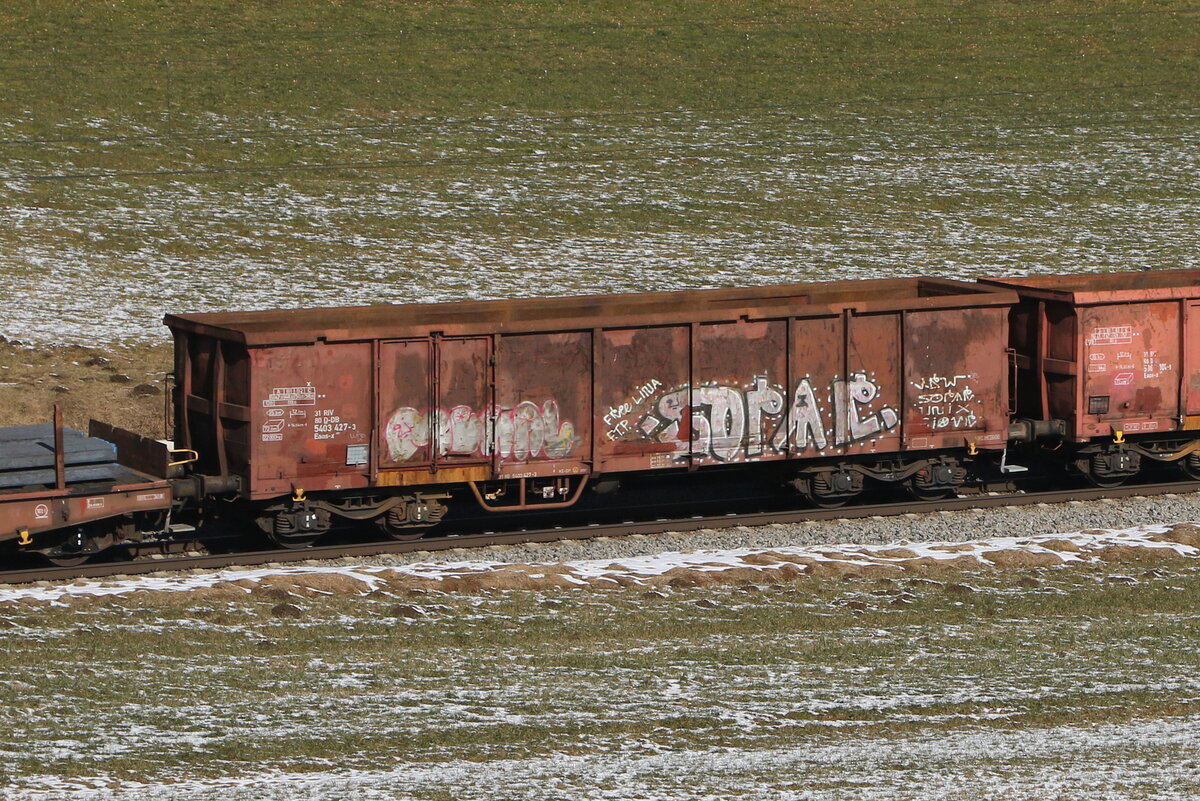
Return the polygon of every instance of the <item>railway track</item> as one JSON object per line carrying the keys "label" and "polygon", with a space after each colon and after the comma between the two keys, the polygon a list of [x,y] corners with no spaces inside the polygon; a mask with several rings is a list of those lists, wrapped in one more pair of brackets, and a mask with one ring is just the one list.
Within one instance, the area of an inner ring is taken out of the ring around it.
{"label": "railway track", "polygon": [[66,568],[40,568],[0,572],[0,583],[12,584],[67,580],[239,566],[283,564],[400,553],[444,551],[502,545],[686,531],[733,526],[753,526],[826,520],[847,520],[949,511],[1140,497],[1180,495],[1200,491],[1200,480],[1103,488],[1086,487],[1035,492],[987,492],[939,500],[894,502],[827,509],[812,509],[674,517],[612,523],[595,523],[439,536],[410,541],[377,541],[317,546],[303,549],[252,551],[218,554],[186,555],[89,564]]}

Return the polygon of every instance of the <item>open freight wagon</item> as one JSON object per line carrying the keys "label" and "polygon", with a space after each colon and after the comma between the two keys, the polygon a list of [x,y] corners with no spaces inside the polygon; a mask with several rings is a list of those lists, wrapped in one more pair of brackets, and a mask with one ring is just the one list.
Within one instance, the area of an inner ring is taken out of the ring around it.
{"label": "open freight wagon", "polygon": [[928,493],[947,492],[966,478],[969,461],[1003,451],[1009,432],[1008,312],[1017,298],[1011,290],[953,281],[921,278],[625,295],[166,316],[176,344],[175,445],[198,452],[197,472],[238,478],[241,499],[258,506],[260,525],[281,542],[304,542],[342,520],[375,520],[396,537],[437,522],[450,502],[470,501],[492,511],[546,509],[573,504],[590,482],[606,475],[717,469],[758,469],[766,480],[787,480],[818,501],[837,501],[860,492],[866,481],[905,482]]}
{"label": "open freight wagon", "polygon": [[1054,276],[1030,276],[987,280],[983,283],[1016,291],[1021,296],[1011,315],[1012,340],[1017,356],[1016,415],[1058,426],[1060,435],[1074,444],[1068,450],[1080,470],[1100,485],[1119,483],[1141,472],[1146,461],[1177,462],[1189,476],[1200,478],[1200,318],[1200,271],[1192,270]]}

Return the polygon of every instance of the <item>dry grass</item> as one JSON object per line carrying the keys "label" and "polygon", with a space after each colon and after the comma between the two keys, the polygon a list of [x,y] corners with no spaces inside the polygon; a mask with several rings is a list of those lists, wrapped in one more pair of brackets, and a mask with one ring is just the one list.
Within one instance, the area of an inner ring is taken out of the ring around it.
{"label": "dry grass", "polygon": [[0,421],[5,425],[50,422],[53,403],[62,403],[65,424],[86,431],[89,418],[96,418],[150,436],[163,437],[165,375],[171,368],[170,346],[104,347],[65,346],[33,348],[8,342],[0,342]]}

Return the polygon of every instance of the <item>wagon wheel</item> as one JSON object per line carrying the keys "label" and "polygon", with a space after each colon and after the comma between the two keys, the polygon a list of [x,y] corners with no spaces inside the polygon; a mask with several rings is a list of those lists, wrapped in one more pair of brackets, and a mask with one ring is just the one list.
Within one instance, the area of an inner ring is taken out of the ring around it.
{"label": "wagon wheel", "polygon": [[909,495],[918,501],[937,501],[955,497],[967,471],[960,469],[955,461],[939,461],[921,467],[912,474],[904,483]]}
{"label": "wagon wheel", "polygon": [[848,495],[831,496],[822,494],[814,490],[814,480],[810,478],[796,480],[796,486],[809,503],[816,507],[826,509],[833,509],[843,507],[854,496]]}
{"label": "wagon wheel", "polygon": [[428,531],[431,525],[396,525],[388,519],[388,515],[384,514],[373,521],[382,533],[392,540],[401,541],[411,541],[421,539]]}
{"label": "wagon wheel", "polygon": [[113,530],[96,529],[88,530],[81,526],[65,533],[62,540],[53,546],[38,551],[44,559],[52,565],[65,568],[78,566],[112,546],[115,540]]}
{"label": "wagon wheel", "polygon": [[956,488],[943,486],[932,487],[920,486],[913,476],[906,484],[906,488],[909,494],[915,499],[921,501],[936,501],[950,498],[956,495]]}
{"label": "wagon wheel", "polygon": [[410,541],[420,539],[441,519],[445,509],[435,500],[430,502],[423,501],[401,503],[393,506],[373,521],[382,533],[391,539],[399,541]]}
{"label": "wagon wheel", "polygon": [[1193,452],[1178,461],[1178,465],[1185,475],[1194,480],[1200,480],[1200,453]]}
{"label": "wagon wheel", "polygon": [[1127,475],[1115,475],[1100,473],[1096,471],[1093,459],[1086,457],[1076,459],[1076,467],[1082,473],[1089,483],[1099,488],[1112,488],[1120,486],[1126,482],[1131,476]]}
{"label": "wagon wheel", "polygon": [[267,537],[273,544],[282,549],[289,550],[302,550],[311,547],[313,544],[324,532],[306,532],[302,534],[289,535],[281,534],[272,531],[267,533]]}
{"label": "wagon wheel", "polygon": [[268,540],[279,548],[287,550],[300,550],[311,547],[313,543],[328,531],[328,527],[315,530],[295,531],[289,531],[287,526],[278,524],[281,514],[267,514],[255,518],[256,525],[266,534]]}

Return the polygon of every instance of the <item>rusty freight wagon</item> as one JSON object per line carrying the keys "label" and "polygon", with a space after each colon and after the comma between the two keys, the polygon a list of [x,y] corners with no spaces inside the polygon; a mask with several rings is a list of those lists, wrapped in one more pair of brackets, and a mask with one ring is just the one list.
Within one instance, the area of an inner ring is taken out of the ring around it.
{"label": "rusty freight wagon", "polygon": [[1091,481],[1103,485],[1119,483],[1138,473],[1149,462],[1175,462],[1190,476],[1200,478],[1200,276],[1200,270],[995,278],[984,283],[1015,290],[1021,296],[1011,315],[1012,345],[1017,354],[1016,414],[1073,444],[1062,450]]}
{"label": "rusty freight wagon", "polygon": [[1008,313],[1017,296],[1011,290],[946,280],[893,279],[738,289],[502,301],[174,315],[164,318],[175,338],[175,445],[198,452],[197,472],[234,480],[265,531],[281,544],[302,545],[339,522],[373,520],[393,537],[417,536],[457,503],[499,512],[571,506],[600,477],[670,471],[757,470],[765,480],[792,484],[818,503],[840,503],[872,481],[905,483],[918,495],[946,494],[966,479],[972,462],[1000,457],[1009,437]]}

